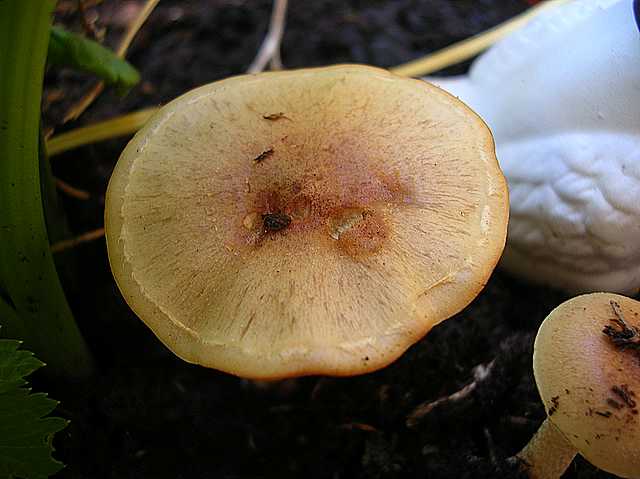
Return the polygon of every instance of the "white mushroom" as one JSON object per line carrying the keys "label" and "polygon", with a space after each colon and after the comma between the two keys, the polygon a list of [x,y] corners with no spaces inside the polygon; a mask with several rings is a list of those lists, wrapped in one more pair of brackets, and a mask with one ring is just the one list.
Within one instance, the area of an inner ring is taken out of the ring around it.
{"label": "white mushroom", "polygon": [[507,248],[502,262],[506,269],[530,279],[575,292],[601,290],[633,294],[640,286],[640,39],[631,0],[588,0],[573,2],[543,13],[524,28],[504,40],[475,62],[468,76],[451,79],[429,79],[466,102],[484,118],[494,132],[498,158],[510,185],[511,215]]}

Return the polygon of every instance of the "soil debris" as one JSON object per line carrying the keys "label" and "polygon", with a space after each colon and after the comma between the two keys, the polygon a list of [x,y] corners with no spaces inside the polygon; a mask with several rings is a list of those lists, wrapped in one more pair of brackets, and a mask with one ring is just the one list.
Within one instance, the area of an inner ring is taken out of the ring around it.
{"label": "soil debris", "polygon": [[285,214],[281,213],[270,213],[262,215],[264,227],[268,231],[279,231],[289,226],[291,222],[291,217]]}
{"label": "soil debris", "polygon": [[263,119],[271,121],[277,121],[283,119],[285,119],[291,121],[283,112],[277,112],[279,113],[266,114],[262,116]]}
{"label": "soil debris", "polygon": [[636,402],[632,397],[636,395],[633,391],[629,390],[627,384],[619,386],[612,386],[611,391],[623,401],[625,405],[626,405],[630,408],[635,408]]}
{"label": "soil debris", "polygon": [[253,161],[257,164],[261,163],[262,162],[268,158],[274,153],[274,149],[273,148],[269,148],[261,153],[257,156],[255,157]]}
{"label": "soil debris", "polygon": [[473,369],[473,374],[474,380],[459,390],[447,396],[441,397],[433,401],[423,403],[418,406],[407,416],[406,422],[407,428],[413,428],[417,426],[427,414],[442,404],[449,402],[456,402],[466,398],[475,390],[479,382],[486,380],[490,375],[495,365],[495,359],[487,364],[480,364]]}
{"label": "soil debris", "polygon": [[623,407],[622,404],[614,400],[615,399],[608,398],[607,400],[607,404],[611,407],[618,410],[622,408]]}
{"label": "soil debris", "polygon": [[628,325],[624,318],[620,305],[616,302],[612,300],[610,303],[616,317],[610,320],[617,326],[607,325],[603,328],[603,333],[608,336],[612,343],[621,350],[632,349],[639,353],[640,353],[640,330],[636,327],[632,325]]}

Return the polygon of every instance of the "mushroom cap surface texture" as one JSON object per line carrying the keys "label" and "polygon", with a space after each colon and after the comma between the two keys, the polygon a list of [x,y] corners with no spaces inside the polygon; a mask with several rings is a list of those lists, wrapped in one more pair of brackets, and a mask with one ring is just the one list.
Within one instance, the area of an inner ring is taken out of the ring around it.
{"label": "mushroom cap surface texture", "polygon": [[[576,297],[562,304],[552,311],[540,327],[535,343],[533,360],[535,379],[550,420],[583,457],[599,468],[625,478],[640,478],[640,337],[634,337],[633,332],[640,333],[640,302],[620,295],[608,293],[594,293]],[[629,328],[625,334],[620,322],[621,318]]]}
{"label": "mushroom cap surface texture", "polygon": [[131,308],[175,354],[188,361],[249,378],[279,378],[313,374],[352,375],[380,369],[394,360],[435,325],[463,309],[483,287],[503,251],[508,214],[508,192],[495,156],[492,135],[480,118],[456,98],[424,81],[405,79],[373,67],[346,65],[315,69],[265,73],[235,77],[200,87],[167,104],[128,144],[116,166],[107,191],[105,221],[110,264],[120,290]]}

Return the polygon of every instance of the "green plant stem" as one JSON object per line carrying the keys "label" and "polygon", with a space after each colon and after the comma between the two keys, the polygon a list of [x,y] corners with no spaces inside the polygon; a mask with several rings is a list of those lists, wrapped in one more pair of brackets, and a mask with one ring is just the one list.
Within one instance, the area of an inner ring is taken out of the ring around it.
{"label": "green plant stem", "polygon": [[22,324],[15,309],[4,299],[0,297],[0,325],[3,329],[0,329],[0,334],[4,333],[5,326],[7,329],[16,333],[20,336],[17,337],[23,337],[24,333],[23,329]]}
{"label": "green plant stem", "polygon": [[83,376],[91,371],[91,358],[75,323],[60,283],[50,250],[43,209],[39,160],[38,156],[40,108],[44,72],[54,0],[2,0],[0,4],[0,122],[0,203],[2,210],[0,217],[0,280],[20,320],[23,337],[17,337],[18,332],[8,324],[3,336],[12,336],[21,339],[49,365],[48,372],[66,376]]}

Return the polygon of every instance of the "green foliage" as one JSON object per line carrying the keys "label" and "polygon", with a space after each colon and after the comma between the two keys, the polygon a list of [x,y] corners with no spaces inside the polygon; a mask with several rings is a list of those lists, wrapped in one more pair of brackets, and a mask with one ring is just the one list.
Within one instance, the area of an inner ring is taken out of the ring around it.
{"label": "green foliage", "polygon": [[53,25],[51,29],[48,56],[48,63],[57,66],[66,66],[97,75],[108,84],[116,86],[119,92],[123,93],[139,82],[140,77],[136,69],[124,60],[118,57],[115,53],[96,42]]}
{"label": "green foliage", "polygon": [[48,363],[47,373],[69,376],[87,375],[91,369],[91,358],[74,320],[60,283],[50,249],[43,206],[41,183],[51,182],[50,172],[44,168],[45,177],[41,176],[41,158],[39,154],[39,137],[40,105],[52,10],[55,4],[55,0],[0,0],[0,245],[0,299],[0,311],[5,310],[0,320],[4,326],[2,333],[7,337],[24,339],[27,347]]}
{"label": "green foliage", "polygon": [[62,469],[63,465],[51,457],[52,448],[51,443],[54,434],[66,427],[68,421],[55,417],[45,417],[57,406],[57,401],[50,399],[43,393],[30,394],[25,377],[44,365],[28,351],[19,350],[20,342],[13,340],[0,340],[0,477],[38,479],[47,477]]}

